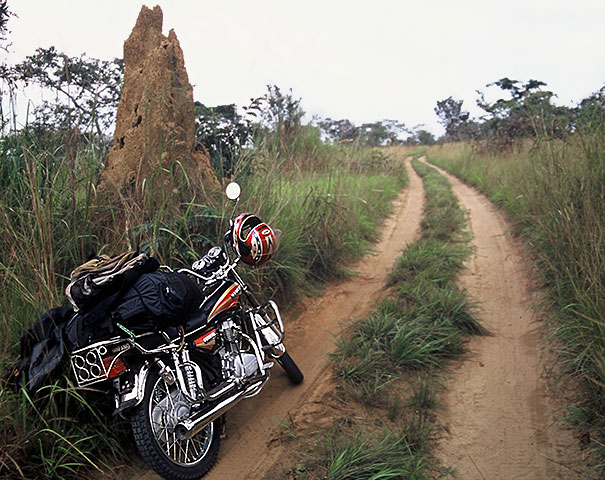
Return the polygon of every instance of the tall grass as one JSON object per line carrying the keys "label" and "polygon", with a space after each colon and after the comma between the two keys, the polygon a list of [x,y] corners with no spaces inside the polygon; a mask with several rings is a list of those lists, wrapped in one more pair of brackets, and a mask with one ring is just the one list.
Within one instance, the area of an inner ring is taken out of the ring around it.
{"label": "tall grass", "polygon": [[[208,198],[198,180],[187,175],[179,165],[139,182],[140,187],[128,196],[105,197],[95,190],[104,158],[92,142],[82,144],[74,157],[67,158],[64,138],[41,144],[37,137],[26,131],[0,140],[0,184],[0,372],[16,359],[18,338],[40,313],[63,302],[63,291],[70,271],[93,253],[116,253],[129,249],[147,250],[171,266],[187,265],[202,255],[209,246],[217,243],[232,207],[219,191]],[[373,241],[377,226],[389,210],[389,202],[405,184],[399,157],[389,157],[361,148],[345,148],[323,145],[317,137],[300,139],[287,156],[270,158],[262,148],[246,153],[252,164],[238,179],[245,193],[240,207],[257,214],[283,232],[281,249],[272,265],[246,272],[257,291],[284,299],[345,273],[347,262],[362,253]],[[17,472],[32,476],[36,465],[43,465],[48,478],[79,478],[87,468],[105,469],[106,459],[123,458],[128,452],[115,446],[123,443],[124,428],[116,428],[107,403],[99,410],[93,396],[69,385],[69,379],[60,377],[59,383],[33,398],[22,391],[14,393],[0,386],[0,434],[6,447],[0,456],[0,477],[10,478]]]}
{"label": "tall grass", "polygon": [[[324,173],[309,172],[298,178],[277,172],[267,175],[263,179],[251,178],[244,183],[244,195],[243,204],[245,208],[256,212],[273,226],[282,231],[281,245],[276,258],[263,269],[249,273],[254,279],[253,283],[262,284],[266,292],[294,296],[330,279],[339,277],[346,273],[348,263],[359,258],[376,239],[377,226],[390,210],[390,202],[406,182],[405,176],[398,173],[363,173],[340,168]],[[394,159],[393,165],[400,163]]]}
{"label": "tall grass", "polygon": [[60,140],[41,146],[35,137],[25,131],[17,136],[3,140],[0,160],[3,186],[0,195],[0,274],[1,280],[0,327],[3,339],[0,343],[0,352],[6,355],[6,348],[34,318],[33,314],[61,303],[62,277],[69,265],[77,264],[90,243],[91,229],[86,225],[92,223],[90,212],[90,185],[98,163],[88,150],[81,151],[78,160],[77,180],[74,188],[71,175],[72,169],[67,165]]}
{"label": "tall grass", "polygon": [[103,161],[102,153],[90,143],[79,149],[73,163],[67,161],[63,141],[58,137],[51,143],[40,144],[38,139],[26,130],[14,136],[3,140],[1,163],[3,188],[0,197],[0,269],[2,301],[0,305],[0,326],[5,334],[0,345],[0,352],[6,352],[7,340],[13,343],[23,329],[29,325],[38,313],[64,302],[63,292],[69,272],[76,266],[84,262],[90,255],[103,252],[115,253],[131,248],[149,249],[163,260],[175,257],[181,261],[192,259],[196,248],[209,245],[216,236],[211,219],[217,216],[210,206],[185,201],[196,197],[187,195],[196,185],[185,185],[179,189],[180,195],[174,194],[170,185],[154,189],[158,195],[153,195],[148,191],[128,202],[117,199],[113,202],[99,203],[95,197],[95,187]]}
{"label": "tall grass", "polygon": [[585,393],[571,410],[573,419],[586,431],[585,438],[590,438],[590,448],[596,452],[600,468],[605,467],[605,152],[605,124],[602,117],[589,131],[580,131],[565,140],[540,139],[537,143],[527,144],[513,151],[497,154],[477,153],[471,146],[463,144],[433,147],[430,152],[431,161],[449,170],[484,191],[493,201],[507,212],[530,247],[550,293],[554,314],[548,327],[562,342],[558,348],[565,370],[582,379]]}
{"label": "tall grass", "polygon": [[94,396],[88,390],[75,388],[68,380],[55,382],[44,386],[34,394],[29,394],[24,390],[13,392],[0,387],[0,439],[2,446],[0,453],[0,478],[50,478],[54,479],[81,478],[81,470],[108,471],[110,463],[124,462],[128,457],[128,449],[124,449],[124,440],[128,438],[127,422],[119,419],[108,420],[102,412],[111,408],[111,400],[98,395]]}
{"label": "tall grass", "polygon": [[[18,340],[25,329],[44,311],[65,302],[63,293],[69,272],[93,253],[105,251],[113,253],[152,242],[164,225],[173,225],[175,216],[155,217],[156,229],[144,230],[145,217],[141,218],[142,225],[133,225],[133,231],[141,230],[137,244],[131,241],[134,236],[125,226],[124,220],[129,215],[117,204],[100,204],[95,201],[95,186],[103,160],[102,152],[91,142],[83,144],[72,159],[67,157],[68,146],[59,135],[43,141],[27,129],[2,140],[0,210],[0,370],[3,374],[6,367],[16,360]],[[113,410],[113,405],[95,400],[95,396],[71,385],[68,377],[57,375],[55,381],[33,395],[23,390],[14,393],[0,384],[0,432],[3,448],[0,457],[0,476],[7,478],[19,476],[26,478],[78,478],[82,469],[105,469],[107,459],[124,459],[127,453],[120,445],[124,432],[117,421],[106,415]],[[155,251],[170,252],[170,242],[165,242]],[[188,212],[192,208],[188,206],[180,211]]]}
{"label": "tall grass", "polygon": [[[439,385],[437,374],[445,365],[445,360],[461,355],[468,335],[486,333],[473,315],[474,307],[464,292],[455,285],[455,279],[470,252],[468,235],[464,233],[465,218],[446,178],[427,165],[414,160],[413,166],[423,178],[427,200],[420,238],[410,246],[398,261],[390,279],[391,293],[368,317],[351,325],[336,340],[336,351],[332,356],[336,372],[342,381],[342,401],[362,404],[366,419],[344,414],[344,418],[335,421],[333,427],[316,435],[312,445],[297,468],[295,478],[343,478],[440,478],[451,471],[438,468],[430,453],[431,437],[435,427],[434,409],[438,408],[435,392]],[[402,399],[402,385],[408,386],[407,398]]]}

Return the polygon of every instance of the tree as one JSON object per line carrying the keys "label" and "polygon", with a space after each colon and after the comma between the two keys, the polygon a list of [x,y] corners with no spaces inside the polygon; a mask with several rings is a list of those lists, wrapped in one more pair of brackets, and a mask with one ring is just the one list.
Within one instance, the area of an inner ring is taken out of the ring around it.
{"label": "tree", "polygon": [[570,130],[573,116],[572,111],[565,107],[557,107],[552,102],[553,92],[542,90],[546,83],[532,79],[525,83],[505,77],[497,81],[486,85],[487,87],[496,86],[508,94],[508,98],[501,98],[491,103],[487,102],[483,93],[478,91],[479,97],[477,104],[488,114],[482,126],[482,136],[490,141],[498,148],[508,148],[520,139],[544,135],[551,137],[560,137]]}
{"label": "tree", "polygon": [[573,111],[574,114],[573,129],[581,133],[592,132],[598,129],[605,130],[605,84],[601,89],[581,101],[579,105]]}
{"label": "tree", "polygon": [[36,108],[34,115],[38,124],[51,129],[63,131],[70,129],[73,124],[77,124],[80,130],[89,131],[94,130],[100,136],[112,124],[119,99],[124,66],[122,58],[106,61],[88,57],[84,54],[79,57],[69,57],[52,47],[46,48],[38,48],[34,55],[26,57],[25,61],[14,67],[15,79],[26,85],[33,83],[58,93],[57,97],[51,101],[46,101]]}
{"label": "tree", "polygon": [[15,15],[8,8],[8,4],[7,0],[0,0],[0,48],[7,51],[9,45],[6,44],[7,40],[7,34],[9,33],[7,25],[10,17]]}
{"label": "tree", "polygon": [[385,119],[385,120],[369,123],[362,124],[359,130],[359,135],[360,141],[370,146],[379,146],[387,144],[394,144],[399,142],[400,135],[407,131],[405,125],[395,120],[391,120]]}
{"label": "tree", "polygon": [[420,124],[415,126],[408,130],[409,135],[406,139],[404,143],[408,145],[432,145],[436,143],[435,136],[430,132],[420,127],[424,127],[424,125],[422,124]]}
{"label": "tree", "polygon": [[[0,65],[0,131],[4,131],[5,125],[9,122],[5,118],[3,100],[5,95],[5,91],[9,91],[9,96],[12,100],[15,89],[15,78],[13,69],[4,63]],[[10,17],[15,15],[8,9],[7,0],[0,0],[0,49],[7,51],[10,45],[7,40],[8,30],[8,22]]]}
{"label": "tree", "polygon": [[252,141],[255,129],[254,122],[261,110],[262,98],[252,99],[251,105],[244,107],[245,116],[239,115],[235,104],[221,105],[214,107],[208,107],[199,102],[194,102],[196,122],[196,140],[202,143],[209,153],[212,164],[219,178],[230,177],[236,172],[236,161],[240,158],[242,149]]}
{"label": "tree", "polygon": [[437,105],[434,110],[439,118],[439,122],[443,125],[446,131],[446,139],[452,141],[457,141],[470,138],[468,126],[469,120],[469,113],[462,110],[463,100],[454,100],[451,96],[446,99],[437,102]]}
{"label": "tree", "polygon": [[327,119],[320,120],[318,124],[320,129],[334,142],[343,142],[352,141],[358,138],[360,133],[358,128],[352,122],[347,119],[334,120],[330,118],[325,118]]}
{"label": "tree", "polygon": [[416,132],[416,136],[418,144],[423,145],[432,145],[435,143],[435,139],[434,135],[426,130],[422,129],[421,129]]}
{"label": "tree", "polygon": [[486,101],[483,92],[477,91],[480,97],[476,104],[493,117],[502,119],[514,116],[519,113],[522,108],[525,99],[541,87],[547,85],[543,82],[535,80],[530,80],[525,84],[519,81],[505,77],[497,81],[487,84],[486,87],[497,86],[502,90],[509,93],[511,98],[507,99],[501,98],[490,104]]}
{"label": "tree", "polygon": [[274,85],[267,85],[268,93],[263,97],[264,103],[264,107],[262,111],[262,117],[266,127],[270,129],[273,133],[273,148],[287,148],[295,137],[301,126],[301,122],[305,112],[301,109],[301,98],[295,99],[293,96],[292,89],[285,95],[280,88]]}

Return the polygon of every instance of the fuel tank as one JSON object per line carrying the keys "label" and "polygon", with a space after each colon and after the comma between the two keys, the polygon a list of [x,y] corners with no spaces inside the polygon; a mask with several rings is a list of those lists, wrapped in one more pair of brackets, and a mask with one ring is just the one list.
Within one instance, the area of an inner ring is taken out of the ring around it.
{"label": "fuel tank", "polygon": [[207,287],[204,292],[205,297],[198,311],[195,315],[191,316],[185,327],[186,332],[190,332],[208,323],[220,314],[230,309],[238,307],[241,293],[241,288],[238,283],[225,279]]}

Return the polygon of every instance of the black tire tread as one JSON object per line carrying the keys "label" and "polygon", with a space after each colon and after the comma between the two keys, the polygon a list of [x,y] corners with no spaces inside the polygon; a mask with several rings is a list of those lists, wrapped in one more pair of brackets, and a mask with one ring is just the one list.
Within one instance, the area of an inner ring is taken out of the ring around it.
{"label": "black tire tread", "polygon": [[277,358],[278,362],[285,371],[288,378],[292,384],[297,385],[301,384],[304,380],[304,376],[302,372],[288,353],[284,352],[281,356]]}
{"label": "black tire tread", "polygon": [[213,443],[210,448],[204,461],[189,472],[182,471],[185,467],[177,465],[169,465],[168,461],[159,450],[147,419],[148,402],[150,397],[150,388],[158,374],[150,373],[145,391],[145,398],[138,406],[133,409],[133,413],[131,417],[131,426],[135,442],[141,455],[149,467],[153,469],[158,475],[167,480],[196,480],[205,475],[212,469],[216,462],[219,450],[220,442],[220,429],[219,420],[215,421],[215,426]]}

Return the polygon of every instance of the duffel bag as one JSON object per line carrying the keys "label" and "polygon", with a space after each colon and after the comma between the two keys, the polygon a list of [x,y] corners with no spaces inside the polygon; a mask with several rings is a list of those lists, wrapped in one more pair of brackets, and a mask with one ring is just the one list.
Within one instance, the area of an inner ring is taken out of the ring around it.
{"label": "duffel bag", "polygon": [[66,289],[66,294],[76,312],[81,311],[86,312],[92,310],[106,299],[112,297],[116,298],[130,287],[141,274],[156,271],[160,265],[157,260],[145,254],[130,251],[111,257],[104,255],[100,255],[79,266],[71,272],[69,284]]}
{"label": "duffel bag", "polygon": [[203,300],[203,296],[195,281],[185,274],[181,274],[173,272],[155,272],[141,275],[130,289],[122,297],[120,302],[112,311],[112,319],[122,322],[126,326],[134,328],[138,325],[146,324],[150,320],[160,327],[176,326],[185,324],[189,316],[197,311]]}

